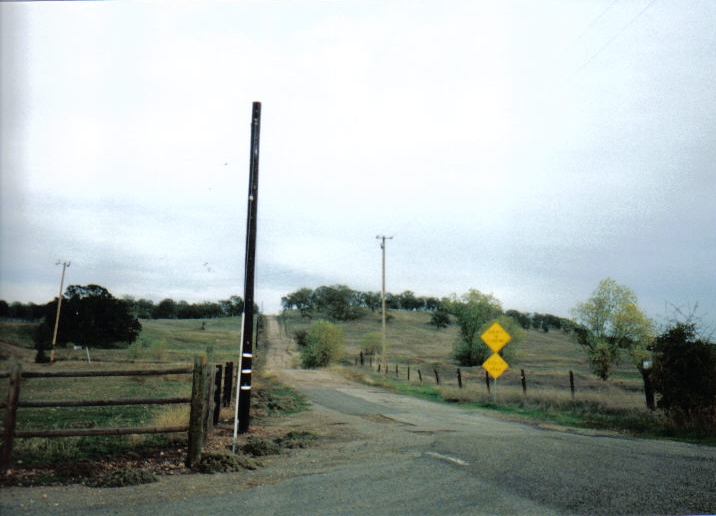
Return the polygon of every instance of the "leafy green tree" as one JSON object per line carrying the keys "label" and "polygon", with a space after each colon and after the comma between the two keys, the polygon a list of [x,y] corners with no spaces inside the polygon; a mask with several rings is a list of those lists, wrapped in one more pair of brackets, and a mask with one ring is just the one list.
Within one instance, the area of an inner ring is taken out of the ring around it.
{"label": "leafy green tree", "polygon": [[325,320],[320,320],[313,323],[306,337],[306,345],[301,348],[302,367],[307,369],[312,368],[324,367],[333,362],[340,360],[343,355],[343,345],[344,337],[343,330],[339,327]]}
{"label": "leafy green tree", "polygon": [[716,346],[697,337],[695,324],[680,322],[669,328],[656,338],[653,348],[654,358],[651,379],[654,389],[661,395],[656,404],[676,423],[682,425],[694,425],[700,427],[712,427],[716,420]]}
{"label": "leafy green tree", "polygon": [[177,318],[177,303],[173,299],[169,298],[165,298],[156,305],[152,315],[154,319],[173,319]]}
{"label": "leafy green tree", "polygon": [[420,309],[424,306],[421,300],[418,299],[412,291],[407,290],[399,295],[399,301],[401,309],[411,311]]}
{"label": "leafy green tree", "polygon": [[240,296],[234,295],[227,300],[220,301],[221,310],[225,315],[230,317],[235,316],[239,316],[242,314],[244,306],[244,301]]}
{"label": "leafy green tree", "polygon": [[[93,284],[85,286],[72,285],[67,288],[63,298],[57,336],[57,344],[64,344],[68,342],[99,348],[111,348],[123,343],[132,343],[137,339],[142,328],[140,322],[130,311],[130,306],[126,301],[113,297],[106,288]],[[38,350],[42,351],[49,348],[53,335],[58,299],[46,304],[44,321],[38,329],[36,341]]]}
{"label": "leafy green tree", "polygon": [[455,316],[459,329],[459,337],[453,348],[453,355],[460,365],[468,367],[482,364],[492,352],[484,343],[480,337],[488,322],[494,321],[502,312],[501,303],[491,294],[485,294],[475,289],[471,289],[468,293],[464,294],[460,302],[453,300],[449,303],[450,308]]}
{"label": "leafy green tree", "polygon": [[603,380],[608,378],[614,364],[618,363],[621,356],[621,350],[625,350],[634,357],[640,356],[653,337],[653,322],[639,309],[636,295],[630,288],[618,284],[613,278],[606,278],[601,281],[588,300],[577,305],[573,310],[577,340],[585,348],[592,372]]}
{"label": "leafy green tree", "polygon": [[376,355],[381,351],[382,347],[382,332],[370,332],[363,335],[360,342],[361,351],[367,356],[372,356]]}
{"label": "leafy green tree", "polygon": [[381,305],[382,301],[380,292],[365,292],[361,294],[362,300],[363,305],[367,307],[372,312],[374,312],[381,309]]}
{"label": "leafy green tree", "polygon": [[311,317],[314,309],[313,292],[311,289],[305,287],[282,298],[282,305],[285,309],[290,310],[295,307],[300,312],[303,317]]}

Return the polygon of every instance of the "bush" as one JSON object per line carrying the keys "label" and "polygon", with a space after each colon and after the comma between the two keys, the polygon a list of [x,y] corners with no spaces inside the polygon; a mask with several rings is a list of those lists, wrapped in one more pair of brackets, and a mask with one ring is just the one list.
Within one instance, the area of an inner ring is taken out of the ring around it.
{"label": "bush", "polygon": [[294,337],[295,341],[299,348],[303,348],[306,347],[307,343],[307,338],[308,332],[305,330],[298,330],[294,332]]}
{"label": "bush", "polygon": [[92,487],[119,487],[144,484],[157,482],[158,478],[154,474],[150,472],[132,468],[125,468],[100,476],[89,481],[88,485]]}
{"label": "bush", "polygon": [[329,363],[340,360],[343,354],[343,341],[344,335],[342,329],[327,321],[321,320],[313,323],[306,338],[306,346],[301,349],[302,363],[302,368],[315,368],[327,366]]}
{"label": "bush", "polygon": [[217,450],[218,451],[212,451],[202,454],[201,460],[198,466],[198,470],[202,473],[208,474],[230,472],[237,472],[245,469],[254,470],[261,466],[261,463],[255,459],[243,456],[240,456],[230,452]]}
{"label": "bush", "polygon": [[242,452],[256,457],[280,454],[281,450],[281,446],[277,443],[273,441],[256,437],[250,437],[247,442],[242,448]]}
{"label": "bush", "polygon": [[431,319],[429,324],[435,326],[437,329],[446,328],[450,325],[450,317],[447,311],[440,309],[432,313]]}
{"label": "bush", "polygon": [[651,377],[654,388],[660,395],[657,405],[676,425],[684,427],[713,425],[716,414],[716,351],[713,345],[696,337],[695,325],[691,323],[677,323],[657,337],[654,346],[654,365]]}

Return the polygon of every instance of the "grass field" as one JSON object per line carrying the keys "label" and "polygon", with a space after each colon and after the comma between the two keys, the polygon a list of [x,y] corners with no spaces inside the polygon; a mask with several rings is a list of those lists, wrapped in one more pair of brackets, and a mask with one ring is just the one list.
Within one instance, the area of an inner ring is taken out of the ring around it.
{"label": "grass field", "polygon": [[[714,435],[693,435],[665,426],[658,413],[646,410],[641,377],[628,360],[617,366],[608,381],[602,381],[590,374],[584,351],[566,333],[527,331],[521,344],[509,343],[509,367],[488,392],[482,367],[460,367],[464,388],[458,388],[457,365],[450,355],[457,336],[457,327],[453,324],[443,330],[429,325],[430,313],[391,311],[387,331],[388,374],[377,372],[378,356],[372,366],[355,367],[362,337],[367,333],[382,331],[379,313],[367,314],[362,319],[338,324],[344,330],[346,353],[342,371],[357,380],[378,385],[398,392],[498,411],[518,417],[569,425],[612,429],[642,436],[665,436],[716,444]],[[206,354],[212,363],[238,362],[241,325],[239,318],[205,320],[143,320],[141,337],[128,348],[107,350],[90,349],[91,365],[87,362],[86,350],[59,348],[56,353],[57,363],[50,365],[33,364],[30,348],[22,363],[25,371],[50,367],[54,370],[83,368],[154,367],[158,365],[191,365],[196,354]],[[22,399],[59,399],[149,396],[189,396],[190,379],[175,377],[132,377],[112,379],[34,379],[23,382]],[[60,428],[80,425],[129,426],[149,424],[167,413],[168,408],[139,406],[121,410],[100,408],[23,410],[18,413],[19,424],[31,428]],[[1,323],[0,340],[31,348],[31,328],[26,325]],[[288,335],[310,328],[311,320],[301,318],[295,311],[281,316],[283,331]],[[7,381],[0,381],[0,399],[7,399]],[[87,442],[80,439],[69,440],[75,448],[84,448]],[[522,392],[521,369],[526,373],[527,394]],[[575,394],[572,398],[569,376],[571,370],[575,379]],[[262,358],[260,343],[256,351],[257,367]],[[8,369],[9,360],[0,360],[0,369]],[[28,448],[37,447],[36,440],[26,440]],[[434,370],[439,372],[440,386],[436,385]],[[95,439],[99,448],[106,446],[100,439]]]}
{"label": "grass field", "polygon": [[[136,369],[192,365],[194,356],[205,353],[213,363],[237,362],[241,328],[241,318],[208,319],[204,324],[199,320],[142,320],[143,331],[135,343],[124,349],[89,349],[89,361],[87,351],[61,346],[56,349],[54,364],[35,364],[32,336],[35,324],[0,322],[0,341],[23,348],[11,358],[6,348],[0,357],[0,370],[9,370],[12,360],[20,360],[23,371],[68,370]],[[184,375],[83,378],[35,378],[23,380],[21,387],[21,400],[72,400],[159,397],[189,397],[191,393],[191,374]],[[172,426],[185,424],[188,420],[188,406],[166,405],[152,406],[127,406],[62,408],[23,408],[17,411],[17,429],[28,430],[105,427]],[[176,439],[185,440],[187,436],[165,435],[75,437],[44,439],[37,438],[17,439],[13,455],[26,462],[74,459],[89,456],[110,454],[122,449],[156,445]],[[0,399],[7,400],[9,382],[0,379]]]}
{"label": "grass field", "polygon": [[[457,364],[451,355],[459,331],[454,323],[445,329],[437,329],[429,325],[430,313],[422,312],[391,311],[386,330],[386,351],[389,367],[378,374],[377,367],[380,357],[375,357],[372,366],[355,366],[362,336],[370,332],[380,332],[382,327],[380,315],[376,312],[356,321],[335,323],[343,328],[347,354],[343,366],[352,378],[399,392],[437,400],[460,403],[466,406],[497,411],[512,417],[579,427],[609,429],[644,437],[665,437],[716,445],[716,431],[685,431],[674,428],[663,419],[660,412],[647,410],[641,376],[626,356],[615,368],[607,381],[602,381],[590,373],[585,352],[569,334],[559,331],[526,331],[522,343],[507,343],[509,368],[487,389],[483,367],[460,367],[464,387],[458,388]],[[309,330],[311,322],[293,311],[282,316],[283,329],[289,336],[299,330]],[[570,371],[574,374],[575,392],[573,398],[570,386]],[[527,393],[522,392],[521,371],[525,373]],[[436,384],[434,370],[438,371],[440,385]]]}

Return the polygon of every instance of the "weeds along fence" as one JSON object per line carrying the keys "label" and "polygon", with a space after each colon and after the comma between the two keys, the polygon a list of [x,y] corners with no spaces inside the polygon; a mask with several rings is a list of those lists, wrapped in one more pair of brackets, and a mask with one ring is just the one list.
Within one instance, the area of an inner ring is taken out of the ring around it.
{"label": "weeds along fence", "polygon": [[[0,371],[0,379],[9,379],[8,401],[0,404],[0,409],[6,409],[4,437],[0,454],[0,473],[5,473],[10,467],[14,439],[38,437],[42,438],[100,436],[113,436],[139,434],[188,433],[187,466],[192,467],[199,463],[202,448],[216,423],[221,404],[221,366],[209,366],[205,356],[195,357],[194,366],[157,369],[73,371],[23,371],[20,364],[13,365],[11,371]],[[191,375],[192,388],[190,397],[159,397],[96,399],[52,400],[21,400],[21,385],[26,381],[42,378],[64,379],[71,378],[88,378],[165,376],[169,375]],[[189,423],[185,425],[158,427],[154,426],[34,429],[17,429],[17,410],[24,408],[57,408],[100,407],[142,405],[146,406],[190,404]],[[233,364],[228,362],[225,369],[224,394],[224,405],[230,400],[233,376]]]}
{"label": "weeds along fence", "polygon": [[[387,364],[386,370],[381,371],[382,364],[378,361],[374,361],[372,356],[365,356],[361,353],[355,358],[354,366],[374,372],[384,374],[392,378],[431,384],[438,386],[454,386],[460,388],[466,383],[483,383],[489,393],[496,380],[481,368],[477,374],[472,367],[464,368],[456,367],[448,368],[444,365],[432,365],[425,363],[417,365],[417,359],[415,364]],[[525,394],[527,393],[527,377],[524,369],[520,369],[518,382]],[[569,382],[569,388],[573,398],[575,394],[575,374],[570,370],[568,374]],[[508,383],[514,384],[514,380]],[[512,372],[509,376],[514,376]]]}
{"label": "weeds along fence", "polygon": [[615,408],[634,408],[651,407],[642,386],[635,379],[628,382],[606,382],[586,377],[583,373],[576,373],[572,370],[556,371],[527,371],[522,368],[510,368],[496,381],[481,367],[459,367],[442,363],[431,363],[416,359],[398,364],[389,364],[381,371],[382,364],[374,356],[359,354],[349,361],[359,370],[381,375],[393,380],[436,387],[451,399],[460,399],[469,400],[476,396],[482,399],[486,396],[493,397],[497,394],[501,397],[515,401],[528,398],[535,400],[566,402],[570,401],[583,402],[600,402]]}

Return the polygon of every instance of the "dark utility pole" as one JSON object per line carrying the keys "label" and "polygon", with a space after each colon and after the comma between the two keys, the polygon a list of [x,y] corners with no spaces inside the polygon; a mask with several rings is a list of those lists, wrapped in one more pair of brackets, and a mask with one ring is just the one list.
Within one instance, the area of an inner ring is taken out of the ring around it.
{"label": "dark utility pole", "polygon": [[241,363],[239,374],[239,393],[237,401],[239,422],[238,429],[240,433],[245,433],[249,427],[249,421],[251,394],[251,379],[253,356],[253,347],[254,297],[254,280],[255,262],[259,169],[259,146],[261,107],[261,102],[253,102],[251,140],[249,189],[248,194],[248,212],[247,216],[244,301],[243,337]]}

